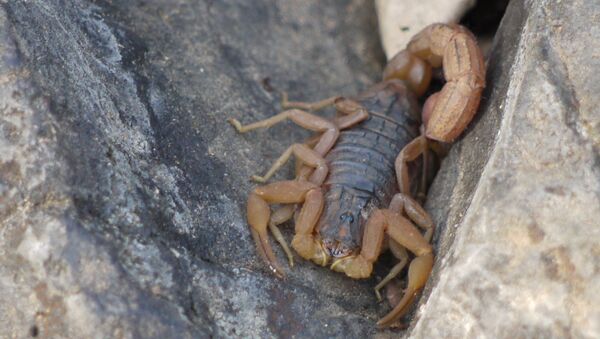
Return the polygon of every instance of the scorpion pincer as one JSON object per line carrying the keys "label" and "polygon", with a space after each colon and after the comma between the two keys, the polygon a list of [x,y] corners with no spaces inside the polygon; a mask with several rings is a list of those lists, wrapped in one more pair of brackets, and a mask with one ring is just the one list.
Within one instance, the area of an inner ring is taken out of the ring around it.
{"label": "scorpion pincer", "polygon": [[[416,295],[426,284],[435,259],[430,242],[435,227],[428,214],[412,196],[408,165],[431,149],[435,151],[438,142],[451,142],[461,134],[476,113],[485,81],[485,66],[482,54],[472,34],[460,25],[432,24],[411,39],[406,49],[393,57],[384,69],[383,81],[354,98],[334,97],[312,103],[288,102],[285,94],[282,106],[286,110],[268,119],[243,126],[235,118],[228,121],[241,133],[260,128],[266,128],[288,119],[301,126],[319,134],[309,142],[293,144],[280,156],[264,176],[253,176],[254,181],[265,182],[293,155],[298,159],[297,178],[256,187],[249,195],[247,203],[247,219],[259,253],[277,276],[283,277],[283,271],[275,257],[268,239],[268,228],[282,246],[292,267],[293,257],[277,226],[293,217],[297,206],[301,206],[295,217],[295,233],[291,245],[300,256],[356,279],[369,277],[382,249],[388,248],[399,261],[376,287],[376,295],[380,298],[379,290],[402,271],[409,258],[407,250],[414,255],[408,269],[408,283],[402,298],[385,317],[378,322],[378,326],[389,326],[406,313]],[[440,91],[430,96],[420,111],[416,98],[424,94],[431,80],[432,68],[443,66],[446,83]],[[339,114],[332,122],[311,112],[333,105]],[[282,204],[281,208],[271,212],[269,204]]]}

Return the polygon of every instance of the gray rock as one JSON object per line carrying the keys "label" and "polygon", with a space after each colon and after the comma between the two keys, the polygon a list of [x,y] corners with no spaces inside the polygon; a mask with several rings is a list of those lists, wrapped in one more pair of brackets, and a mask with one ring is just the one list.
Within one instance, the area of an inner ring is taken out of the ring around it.
{"label": "gray rock", "polygon": [[316,1],[212,1],[196,2],[164,0],[143,1],[4,1],[0,10],[0,102],[0,328],[2,336],[18,338],[32,336],[64,338],[87,337],[145,338],[252,337],[364,337],[374,332],[373,322],[386,311],[376,303],[372,291],[374,281],[355,281],[300,260],[285,282],[274,278],[257,257],[245,220],[245,199],[253,184],[248,181],[249,175],[264,170],[276,154],[308,134],[288,125],[245,136],[238,135],[225,120],[233,116],[248,122],[275,114],[280,96],[270,87],[289,91],[292,98],[308,100],[341,93],[355,93],[378,79],[383,61],[372,5],[361,1],[320,2]]}
{"label": "gray rock", "polygon": [[427,207],[438,223],[437,244],[438,256],[433,278],[424,294],[427,301],[417,312],[418,319],[409,334],[416,338],[600,338],[600,268],[598,259],[600,255],[600,122],[597,73],[600,68],[600,27],[597,22],[600,11],[598,1],[512,1],[500,26],[489,62],[488,86],[479,116],[468,132],[452,149],[430,191]]}
{"label": "gray rock", "polygon": [[[370,2],[266,1],[208,1],[195,4],[168,0],[99,2],[46,0],[6,0],[0,9],[0,282],[0,332],[7,337],[285,337],[397,337],[397,332],[376,332],[373,322],[387,310],[373,299],[372,288],[378,278],[358,282],[300,260],[284,282],[274,278],[257,257],[244,219],[244,200],[252,187],[248,175],[263,171],[289,144],[308,134],[287,124],[240,137],[224,120],[230,116],[251,122],[277,113],[279,96],[271,87],[288,91],[293,99],[312,100],[335,94],[352,94],[378,80],[383,61]],[[500,28],[489,63],[488,85],[481,111],[465,136],[453,147],[431,189],[427,206],[439,226],[436,238],[437,262],[408,334],[415,337],[600,337],[598,245],[600,206],[598,85],[593,76],[599,65],[598,27],[593,20],[600,8],[591,2],[514,1]],[[290,169],[277,177],[290,177]]]}

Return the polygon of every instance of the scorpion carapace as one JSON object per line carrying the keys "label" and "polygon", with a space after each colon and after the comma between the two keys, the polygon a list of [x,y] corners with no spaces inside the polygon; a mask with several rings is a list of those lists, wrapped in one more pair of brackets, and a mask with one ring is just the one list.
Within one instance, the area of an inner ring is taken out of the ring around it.
{"label": "scorpion carapace", "polygon": [[[405,50],[398,53],[386,66],[383,81],[355,98],[333,97],[313,103],[288,102],[285,95],[282,105],[286,110],[268,119],[243,126],[235,119],[228,120],[241,133],[260,128],[266,128],[288,119],[305,128],[319,134],[304,144],[293,144],[276,161],[264,176],[253,176],[254,181],[265,182],[294,154],[299,163],[295,180],[281,181],[257,187],[249,194],[247,205],[247,219],[259,253],[276,275],[283,277],[283,270],[276,259],[268,239],[268,229],[284,249],[292,266],[294,257],[276,226],[294,217],[297,205],[295,232],[291,245],[300,256],[355,278],[368,278],[382,249],[388,248],[399,261],[375,288],[376,296],[380,298],[379,290],[401,272],[409,260],[408,249],[414,256],[408,268],[408,283],[401,299],[386,316],[378,322],[378,326],[391,326],[406,312],[417,294],[424,286],[432,269],[434,257],[430,242],[434,228],[432,220],[419,203],[412,198],[411,188],[416,186],[409,174],[409,165],[423,154],[423,168],[427,167],[426,155],[429,149],[436,151],[439,142],[450,142],[460,135],[476,112],[484,85],[485,67],[483,57],[472,34],[460,25],[434,24],[426,28],[412,39]],[[426,100],[420,115],[415,97],[423,95],[429,84],[433,68],[442,65],[446,82],[441,91],[432,95]],[[333,105],[339,114],[332,122],[312,112]],[[282,204],[280,208],[271,213],[270,204]]]}

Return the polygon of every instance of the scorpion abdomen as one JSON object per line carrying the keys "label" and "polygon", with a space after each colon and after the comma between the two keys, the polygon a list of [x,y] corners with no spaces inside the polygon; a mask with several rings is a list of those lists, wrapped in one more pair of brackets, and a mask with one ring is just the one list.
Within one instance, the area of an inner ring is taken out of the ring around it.
{"label": "scorpion abdomen", "polygon": [[337,142],[326,157],[329,169],[329,174],[324,184],[325,194],[325,209],[320,219],[318,227],[321,237],[327,242],[339,243],[342,248],[359,249],[360,245],[364,224],[373,208],[381,208],[388,205],[397,188],[394,163],[397,156],[404,146],[418,136],[421,122],[419,107],[414,95],[398,80],[382,82],[355,98],[369,111],[369,118],[351,129],[342,131]]}

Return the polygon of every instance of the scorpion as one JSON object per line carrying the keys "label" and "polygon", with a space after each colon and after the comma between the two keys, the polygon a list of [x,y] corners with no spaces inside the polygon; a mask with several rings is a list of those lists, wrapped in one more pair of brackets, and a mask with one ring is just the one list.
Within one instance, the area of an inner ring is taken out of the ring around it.
{"label": "scorpion", "polygon": [[[375,288],[376,297],[381,300],[380,290],[400,273],[409,260],[408,250],[414,256],[408,268],[408,282],[403,294],[390,312],[376,323],[381,327],[391,326],[406,313],[420,290],[425,286],[433,267],[434,257],[431,241],[434,230],[432,219],[412,194],[409,164],[420,160],[422,169],[426,169],[426,155],[430,150],[439,152],[441,144],[453,142],[463,131],[475,115],[485,83],[485,62],[473,34],[464,27],[456,24],[432,24],[413,37],[405,49],[396,54],[383,69],[383,81],[353,98],[337,96],[314,102],[290,102],[284,92],[282,103],[284,111],[267,119],[246,125],[235,119],[227,120],[241,133],[272,126],[287,119],[317,134],[306,142],[293,144],[279,157],[264,176],[252,176],[255,181],[265,183],[293,155],[297,160],[296,179],[276,182],[254,188],[247,199],[247,220],[259,254],[277,277],[284,277],[283,271],[274,254],[268,238],[268,229],[282,246],[293,268],[293,256],[277,226],[295,217],[295,233],[290,246],[302,257],[356,279],[368,278],[373,270],[373,265],[383,250],[389,249],[398,262]],[[433,69],[442,67],[446,82],[440,91],[429,96],[420,111],[417,98],[425,93],[431,81]],[[334,106],[338,114],[332,121],[313,113],[328,106]],[[271,212],[271,204],[282,206]]]}

